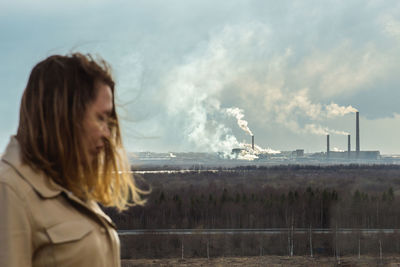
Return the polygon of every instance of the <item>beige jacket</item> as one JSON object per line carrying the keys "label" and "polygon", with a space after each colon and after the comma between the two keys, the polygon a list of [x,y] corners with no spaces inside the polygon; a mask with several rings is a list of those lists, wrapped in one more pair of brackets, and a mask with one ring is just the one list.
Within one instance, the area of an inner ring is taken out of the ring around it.
{"label": "beige jacket", "polygon": [[95,202],[83,202],[69,191],[55,183],[45,175],[35,172],[29,166],[21,164],[20,153],[20,148],[17,140],[13,136],[0,162],[0,267],[26,267],[30,266],[39,267],[71,266],[76,267],[109,267],[120,266],[119,251],[119,241],[115,226],[110,219]]}

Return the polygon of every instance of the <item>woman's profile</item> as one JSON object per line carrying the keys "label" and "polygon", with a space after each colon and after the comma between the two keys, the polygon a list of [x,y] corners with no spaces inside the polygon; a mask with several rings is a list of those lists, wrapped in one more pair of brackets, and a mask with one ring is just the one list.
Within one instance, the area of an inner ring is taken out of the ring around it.
{"label": "woman's profile", "polygon": [[120,266],[119,241],[115,226],[111,220],[99,207],[98,202],[104,206],[113,206],[121,210],[130,205],[140,205],[145,202],[141,197],[142,191],[136,187],[130,173],[130,167],[122,143],[118,119],[114,103],[115,88],[108,64],[102,60],[95,60],[90,56],[75,53],[67,56],[51,56],[40,62],[33,68],[21,101],[19,125],[16,136],[12,136],[0,162],[0,266],[16,267],[29,266],[82,266],[105,267]]}

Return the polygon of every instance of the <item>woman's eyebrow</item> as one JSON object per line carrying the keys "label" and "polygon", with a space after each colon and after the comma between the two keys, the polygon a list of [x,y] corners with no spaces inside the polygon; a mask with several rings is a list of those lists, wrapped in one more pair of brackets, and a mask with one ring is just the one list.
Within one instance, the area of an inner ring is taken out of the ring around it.
{"label": "woman's eyebrow", "polygon": [[112,110],[110,109],[106,109],[108,110],[105,110],[101,112],[102,114],[108,116],[109,118],[112,114]]}

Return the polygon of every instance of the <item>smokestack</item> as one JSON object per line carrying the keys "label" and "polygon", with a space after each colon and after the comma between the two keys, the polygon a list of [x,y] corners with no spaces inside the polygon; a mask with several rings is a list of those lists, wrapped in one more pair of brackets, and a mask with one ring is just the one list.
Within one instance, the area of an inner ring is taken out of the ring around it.
{"label": "smokestack", "polygon": [[327,158],[329,158],[330,150],[330,137],[328,133],[327,138]]}
{"label": "smokestack", "polygon": [[352,136],[348,135],[348,158],[350,158],[351,152],[351,137]]}
{"label": "smokestack", "polygon": [[254,135],[252,135],[252,148],[254,151]]}
{"label": "smokestack", "polygon": [[359,120],[359,112],[356,112],[356,149],[357,157],[358,157],[360,150],[360,137]]}

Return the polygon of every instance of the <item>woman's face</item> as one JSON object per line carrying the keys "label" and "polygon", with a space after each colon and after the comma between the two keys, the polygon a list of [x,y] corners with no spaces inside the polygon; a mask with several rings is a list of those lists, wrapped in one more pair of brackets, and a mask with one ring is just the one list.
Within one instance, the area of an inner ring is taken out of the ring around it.
{"label": "woman's face", "polygon": [[93,102],[88,105],[83,122],[85,143],[87,147],[89,153],[90,160],[93,160],[104,148],[104,139],[110,137],[109,121],[113,108],[113,97],[111,89],[108,85],[102,82],[96,82],[95,86],[97,90],[97,95]]}

